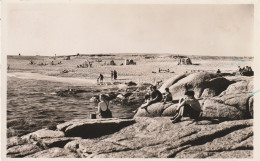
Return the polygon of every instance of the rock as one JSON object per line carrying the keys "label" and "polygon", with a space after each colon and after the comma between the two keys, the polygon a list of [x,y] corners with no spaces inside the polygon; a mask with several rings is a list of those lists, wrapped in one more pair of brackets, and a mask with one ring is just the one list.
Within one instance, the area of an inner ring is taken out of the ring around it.
{"label": "rock", "polygon": [[[253,131],[252,127],[248,127],[246,128],[240,129],[232,132],[222,137],[216,138],[210,142],[208,142],[205,144],[191,147],[182,151],[175,156],[175,158],[190,158],[186,156],[191,156],[195,158],[208,158],[206,157],[213,158],[217,158],[220,156],[224,156],[220,153],[223,152],[229,152],[227,156],[225,153],[225,158],[246,158],[251,156],[252,157],[253,144],[253,140],[251,139],[253,135]],[[247,155],[243,156],[244,153],[247,153]],[[200,152],[203,151],[203,153]]]}
{"label": "rock", "polygon": [[216,96],[216,91],[212,89],[208,88],[205,88],[201,96],[202,97],[212,97]]}
{"label": "rock", "polygon": [[180,80],[188,75],[189,74],[179,74],[181,75],[177,75],[171,78],[164,83],[163,84],[160,88],[159,90],[161,93],[165,93],[165,88],[168,88]]}
{"label": "rock", "polygon": [[43,151],[37,152],[37,153],[26,156],[25,158],[78,158],[78,155],[77,154],[70,151],[66,149],[60,148],[50,148],[52,149],[48,149]]}
{"label": "rock", "polygon": [[138,85],[134,82],[130,81],[131,82],[126,83],[126,85],[130,86],[134,86]]}
{"label": "rock", "polygon": [[135,121],[132,119],[122,119],[112,118],[110,119],[87,119],[79,121],[80,122],[73,121],[69,123],[62,124],[57,126],[58,129],[60,129],[64,131],[66,136],[69,137],[77,137],[90,138],[99,137],[105,135],[111,134],[121,129],[134,123]]}
{"label": "rock", "polygon": [[168,116],[172,117],[177,113],[176,109],[177,111],[178,104],[174,104],[168,107],[162,112],[161,116]]}
{"label": "rock", "polygon": [[42,150],[39,146],[32,144],[23,144],[25,145],[21,145],[10,147],[12,148],[7,149],[7,157],[13,157],[11,158],[18,157],[24,157],[24,156],[38,152]]}
{"label": "rock", "polygon": [[202,117],[212,118],[227,119],[225,120],[236,119],[243,119],[244,117],[244,112],[233,106],[227,105],[219,102],[215,100],[209,99],[204,102],[203,107]]}
{"label": "rock", "polygon": [[14,147],[12,146],[22,145],[27,143],[26,139],[22,139],[21,137],[14,136],[16,137],[7,138],[7,148]]}
{"label": "rock", "polygon": [[245,80],[234,83],[229,86],[228,87],[227,89],[220,94],[220,96],[223,96],[229,94],[235,95],[233,94],[249,93],[251,94],[253,91],[253,80],[251,79],[247,79],[249,80]]}
{"label": "rock", "polygon": [[80,140],[69,142],[65,147],[65,149],[67,149],[71,151],[76,152],[82,157],[91,157],[95,155],[97,155],[101,153],[112,153],[118,151],[124,151],[129,149],[128,147],[121,145],[120,145],[115,142],[105,141],[101,140],[97,140],[83,139],[85,140]]}
{"label": "rock", "polygon": [[[221,158],[232,158],[237,156],[247,158],[252,158],[253,144],[252,140],[253,132],[253,120],[245,120],[227,121],[220,123],[211,124],[211,121],[204,120],[200,121],[201,124],[192,123],[194,120],[186,119],[181,122],[173,124],[169,118],[157,117],[153,118],[145,117],[136,118],[136,123],[126,127],[115,133],[108,136],[94,139],[85,139],[72,141],[66,144],[65,149],[78,153],[80,157],[97,158],[169,158],[207,158],[221,156]],[[229,152],[230,156],[222,154],[222,151]],[[232,151],[239,152],[236,156]],[[241,154],[247,154],[243,157]]]}
{"label": "rock", "polygon": [[[172,105],[173,104],[164,104],[161,102],[157,102],[159,103],[155,103],[147,107],[147,109],[141,109],[140,107],[134,117],[158,117],[162,116],[163,111],[168,108],[168,107]],[[165,115],[167,115],[166,112]]]}
{"label": "rock", "polygon": [[28,141],[32,139],[37,140],[37,139],[48,138],[57,138],[66,136],[64,134],[64,132],[60,131],[55,131],[46,129],[42,129],[40,130],[39,130],[35,132],[28,134],[24,136],[22,136],[22,138],[28,140]]}
{"label": "rock", "polygon": [[[181,122],[173,123],[169,118],[163,117],[156,117],[152,118],[146,117],[136,117],[135,122],[116,131],[112,134],[93,139],[79,138],[69,142],[62,148],[57,148],[57,147],[44,150],[33,144],[29,144],[14,146],[8,149],[8,156],[13,157],[44,158],[51,158],[58,157],[67,158],[71,157],[98,158],[222,158],[253,158],[253,119],[218,122],[211,120],[202,120],[194,123],[194,120],[187,118],[183,118]],[[60,126],[65,130],[70,127],[66,125],[78,124],[74,121],[65,125],[67,126]],[[83,122],[90,124],[91,121],[84,120]],[[92,124],[98,121],[96,120],[92,120]],[[107,120],[108,121],[116,121],[115,119]],[[104,124],[104,120],[98,120]],[[62,138],[53,138],[58,140]],[[95,133],[95,131],[90,132]]]}
{"label": "rock", "polygon": [[[175,77],[170,79],[164,83],[160,89],[160,91],[164,92],[163,90],[167,87],[169,87],[171,94],[172,92],[173,100],[179,99],[183,97],[186,90],[194,90],[196,98],[200,98],[201,96],[206,97],[208,97],[207,93],[211,95],[209,96],[214,96],[218,95],[228,87],[232,82],[223,77],[221,77],[215,73],[201,72],[198,73],[193,73],[189,75],[179,75]],[[205,88],[207,91],[204,92]]]}
{"label": "rock", "polygon": [[52,148],[52,147],[56,147],[63,148],[68,142],[76,140],[81,139],[80,137],[64,137],[60,138],[47,138],[41,139],[40,143],[41,143],[43,147]]}

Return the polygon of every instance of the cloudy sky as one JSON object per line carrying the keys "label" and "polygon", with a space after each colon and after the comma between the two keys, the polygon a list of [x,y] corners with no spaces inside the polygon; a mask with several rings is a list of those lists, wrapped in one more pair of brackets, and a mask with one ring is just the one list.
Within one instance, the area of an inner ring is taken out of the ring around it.
{"label": "cloudy sky", "polygon": [[252,55],[254,15],[254,5],[217,5],[211,4],[207,5],[191,4],[187,5],[173,4],[112,4],[60,3],[33,3],[18,2],[16,3],[7,3],[5,21],[7,29],[4,39],[4,53],[8,54],[37,55],[60,55],[82,53],[82,54],[105,53],[169,53],[203,55],[235,55],[239,56]]}

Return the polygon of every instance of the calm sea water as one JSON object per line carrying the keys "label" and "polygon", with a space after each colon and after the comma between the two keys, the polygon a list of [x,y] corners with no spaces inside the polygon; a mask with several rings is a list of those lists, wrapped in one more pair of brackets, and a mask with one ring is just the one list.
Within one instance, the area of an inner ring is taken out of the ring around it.
{"label": "calm sea water", "polygon": [[[12,77],[8,77],[7,88],[7,136],[20,136],[37,130],[43,128],[49,128],[55,126],[60,123],[74,119],[82,119],[89,118],[90,113],[97,112],[97,103],[91,102],[90,98],[101,93],[108,93],[115,90],[115,88],[98,87],[84,86],[74,86],[70,84],[47,81],[23,79]],[[111,104],[112,106],[111,110],[113,114],[113,117],[120,118],[128,118],[133,117],[134,113],[132,111],[136,109],[142,102],[138,102],[137,104],[133,105]],[[69,88],[83,90],[83,92],[75,94],[65,95],[58,95],[57,92],[63,91],[69,89]]]}

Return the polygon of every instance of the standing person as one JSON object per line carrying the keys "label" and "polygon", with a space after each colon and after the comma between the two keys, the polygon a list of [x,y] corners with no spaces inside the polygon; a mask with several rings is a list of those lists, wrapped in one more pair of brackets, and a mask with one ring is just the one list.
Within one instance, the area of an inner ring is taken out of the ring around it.
{"label": "standing person", "polygon": [[106,95],[102,94],[99,96],[100,102],[98,104],[98,113],[101,119],[102,118],[112,118],[112,111],[111,113],[109,106],[109,102],[107,98],[106,100]]}
{"label": "standing person", "polygon": [[150,88],[151,92],[150,101],[149,99],[147,103],[142,105],[141,108],[141,109],[146,108],[150,105],[158,102],[162,101],[162,95],[160,91],[158,90],[157,90],[156,86],[151,86]]}
{"label": "standing person", "polygon": [[116,81],[117,77],[117,72],[118,71],[114,70],[114,78]]}
{"label": "standing person", "polygon": [[178,113],[170,120],[173,120],[173,123],[179,122],[183,116],[187,115],[191,118],[197,120],[198,120],[199,117],[202,110],[199,102],[194,96],[194,91],[186,91],[185,93],[185,97],[179,101],[179,105],[177,109]]}
{"label": "standing person", "polygon": [[111,80],[115,79],[114,78],[114,73],[112,69],[111,74]]}
{"label": "standing person", "polygon": [[104,76],[100,73],[99,77],[97,78],[97,82],[102,82],[103,83]]}

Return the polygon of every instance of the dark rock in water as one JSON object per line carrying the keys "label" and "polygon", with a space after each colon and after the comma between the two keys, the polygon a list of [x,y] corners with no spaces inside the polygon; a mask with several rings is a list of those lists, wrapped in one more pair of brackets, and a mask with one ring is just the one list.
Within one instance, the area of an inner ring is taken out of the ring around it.
{"label": "dark rock in water", "polygon": [[88,119],[82,120],[78,122],[72,121],[71,123],[67,123],[69,122],[63,124],[57,125],[57,129],[63,130],[65,134],[65,136],[74,137],[93,138],[99,137],[105,135],[111,134],[121,129],[134,123],[135,121],[132,119],[120,119],[113,118],[109,119]]}
{"label": "dark rock in water", "polygon": [[138,85],[134,82],[130,81],[131,82],[126,83],[126,85],[130,86],[134,86]]}
{"label": "dark rock in water", "polygon": [[55,147],[55,148],[48,149],[43,151],[37,152],[37,153],[26,156],[25,158],[78,158],[78,155],[77,154],[72,152],[68,150],[63,148],[59,148]]}

